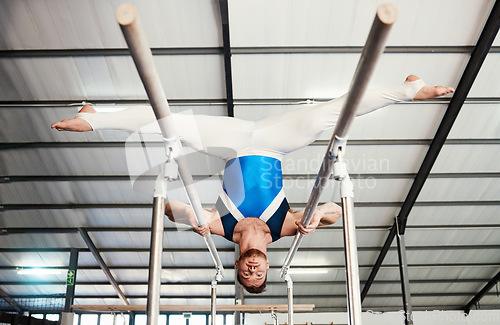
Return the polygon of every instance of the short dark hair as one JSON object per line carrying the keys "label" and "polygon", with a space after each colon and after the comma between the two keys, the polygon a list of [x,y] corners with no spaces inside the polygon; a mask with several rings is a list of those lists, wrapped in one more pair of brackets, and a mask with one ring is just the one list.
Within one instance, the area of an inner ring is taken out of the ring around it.
{"label": "short dark hair", "polygon": [[254,286],[247,286],[243,285],[241,280],[239,272],[237,272],[237,279],[240,284],[244,287],[246,291],[250,293],[254,293],[258,294],[264,292],[266,288],[267,274],[266,272],[266,276],[262,285],[258,287]]}

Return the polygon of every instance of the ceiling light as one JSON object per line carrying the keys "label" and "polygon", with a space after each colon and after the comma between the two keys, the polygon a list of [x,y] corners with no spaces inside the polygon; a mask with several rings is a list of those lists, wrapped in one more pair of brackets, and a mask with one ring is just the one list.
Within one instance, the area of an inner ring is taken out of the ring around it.
{"label": "ceiling light", "polygon": [[38,275],[57,274],[61,274],[62,270],[61,269],[47,268],[22,268],[17,271],[18,274],[31,275]]}
{"label": "ceiling light", "polygon": [[289,269],[288,272],[288,274],[324,274],[328,273],[328,270],[324,269]]}

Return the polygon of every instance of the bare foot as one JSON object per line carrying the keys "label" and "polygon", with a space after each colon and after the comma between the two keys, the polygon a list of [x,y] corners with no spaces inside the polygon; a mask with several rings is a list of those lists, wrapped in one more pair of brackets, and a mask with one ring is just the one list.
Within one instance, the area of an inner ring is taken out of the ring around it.
{"label": "bare foot", "polygon": [[[76,117],[72,119],[65,119],[59,122],[56,122],[51,125],[51,128],[56,129],[59,131],[65,131],[82,132],[93,131],[92,126],[87,122],[80,118]],[[96,112],[91,105],[86,105],[81,109],[80,109],[79,113],[94,113]]]}
{"label": "bare foot", "polygon": [[[454,93],[455,89],[451,87],[437,86],[430,86],[426,85],[420,89],[419,92],[415,95],[414,100],[422,100],[443,96],[449,93]],[[419,79],[417,76],[413,75],[409,75],[406,79],[407,82],[410,82],[415,81]]]}

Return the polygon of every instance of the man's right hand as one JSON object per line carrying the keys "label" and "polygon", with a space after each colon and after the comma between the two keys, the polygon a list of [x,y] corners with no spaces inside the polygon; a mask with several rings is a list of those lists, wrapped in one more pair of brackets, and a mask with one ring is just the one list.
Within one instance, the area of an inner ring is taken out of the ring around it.
{"label": "man's right hand", "polygon": [[199,234],[204,237],[210,232],[210,228],[208,224],[202,227],[193,225],[193,231]]}

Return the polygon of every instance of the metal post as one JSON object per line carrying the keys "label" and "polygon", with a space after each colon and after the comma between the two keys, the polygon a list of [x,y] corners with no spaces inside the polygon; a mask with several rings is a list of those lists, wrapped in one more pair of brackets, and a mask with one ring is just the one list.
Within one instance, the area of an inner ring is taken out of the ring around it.
{"label": "metal post", "polygon": [[[382,4],[378,9],[372,26],[362,53],[345,102],[335,128],[322,164],[311,194],[307,204],[301,221],[303,225],[308,225],[318,204],[321,193],[332,173],[333,165],[333,161],[337,155],[339,148],[345,148],[349,128],[356,114],[357,107],[363,96],[380,55],[385,47],[385,42],[391,27],[397,17],[397,10],[392,4]],[[302,239],[302,235],[297,233],[280,272],[282,278],[287,271]]]}
{"label": "metal post", "polygon": [[275,310],[273,309],[271,309],[271,315],[273,319],[274,325],[279,325],[278,317]]}
{"label": "metal post", "polygon": [[154,186],[153,212],[152,221],[151,238],[148,285],[147,314],[147,325],[157,325],[160,309],[161,274],[162,266],[163,242],[164,220],[165,201],[166,193],[166,182],[164,172],[164,168],[163,165]]}
{"label": "metal post", "polygon": [[356,240],[356,236],[353,211],[353,197],[342,197],[343,219],[344,244],[345,248],[346,272],[347,294],[348,304],[349,324],[354,325],[361,325],[361,306],[359,274]]}
{"label": "metal post", "polygon": [[71,306],[72,306],[75,299],[76,273],[78,266],[78,253],[81,251],[77,248],[71,248],[70,251],[68,272],[66,280],[66,297],[64,305],[64,310],[61,314],[61,325],[73,325],[73,321],[75,314],[72,310]]}
{"label": "metal post", "polygon": [[413,319],[411,298],[410,289],[408,270],[407,258],[405,242],[405,237],[404,233],[400,233],[399,222],[397,217],[395,221],[397,229],[397,237],[398,254],[400,274],[401,286],[402,291],[403,305],[405,313],[405,325],[409,325],[413,324]]}
{"label": "metal post", "polygon": [[287,283],[288,305],[288,325],[294,325],[293,318],[293,283],[292,279],[289,274],[285,274],[285,279]]}
{"label": "metal post", "polygon": [[77,268],[78,261],[79,249],[75,248],[70,248],[70,258],[68,272],[66,294],[64,312],[68,313],[71,312],[71,307],[73,304],[75,293],[76,278]]}
{"label": "metal post", "polygon": [[[135,6],[130,4],[124,4],[119,7],[117,11],[117,20],[120,25],[123,34],[149,99],[164,138],[172,143],[171,147],[174,151],[174,158],[178,165],[179,174],[188,196],[191,205],[194,211],[199,225],[204,227],[207,223],[200,200],[195,188],[193,179],[182,152],[182,147],[174,131],[170,109],[155,66],[151,50],[148,44]],[[204,239],[218,270],[222,275],[223,267],[210,233],[204,237]]]}
{"label": "metal post", "polygon": [[213,280],[211,284],[211,325],[216,325],[216,293],[217,281],[215,280]]}

